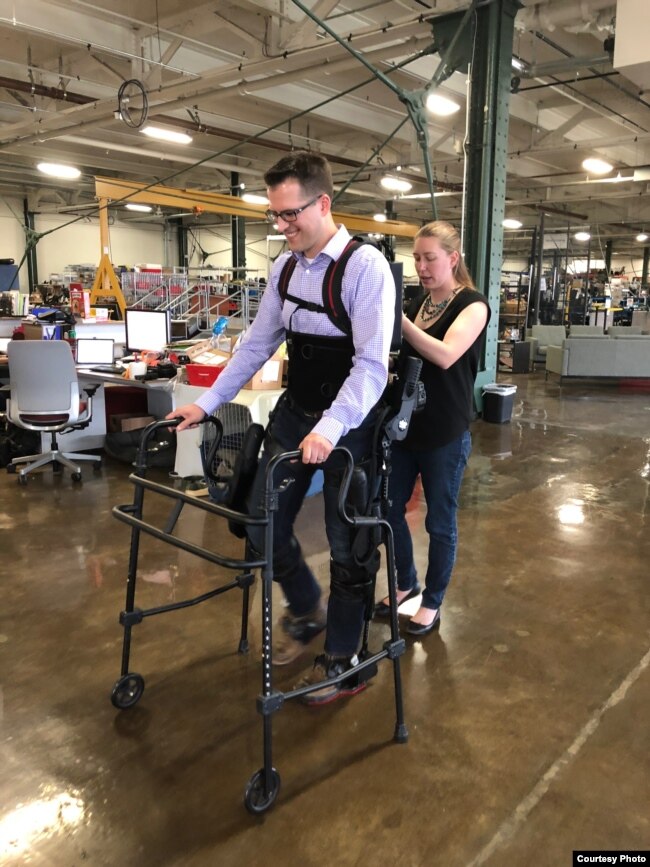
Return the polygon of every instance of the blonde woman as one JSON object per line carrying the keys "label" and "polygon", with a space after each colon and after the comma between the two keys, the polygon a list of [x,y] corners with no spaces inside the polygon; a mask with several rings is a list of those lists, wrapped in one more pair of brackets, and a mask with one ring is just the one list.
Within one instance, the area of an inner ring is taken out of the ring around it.
{"label": "blonde woman", "polygon": [[[423,593],[420,607],[406,628],[412,635],[423,636],[440,626],[440,610],[456,559],[458,494],[471,448],[469,425],[473,417],[473,389],[490,312],[487,300],[475,287],[462,257],[458,232],[448,222],[436,221],[423,226],[415,236],[413,256],[422,291],[409,305],[402,322],[404,341],[400,358],[410,355],[423,359],[422,378],[426,392],[426,405],[421,412],[413,416],[406,440],[393,444],[389,494],[390,506],[388,518],[394,532],[398,585],[397,597],[400,604]],[[423,592],[419,584],[414,562],[412,541],[405,513],[419,475],[427,506],[425,526],[429,537],[428,562]],[[377,603],[375,611],[380,617],[389,615],[388,599]]]}

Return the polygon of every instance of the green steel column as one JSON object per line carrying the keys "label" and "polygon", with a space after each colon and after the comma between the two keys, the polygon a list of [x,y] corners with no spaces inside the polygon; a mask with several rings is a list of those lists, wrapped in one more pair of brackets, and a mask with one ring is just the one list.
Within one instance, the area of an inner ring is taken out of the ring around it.
{"label": "green steel column", "polygon": [[466,261],[478,287],[488,298],[493,314],[488,327],[484,365],[477,378],[475,393],[477,407],[482,408],[481,385],[496,379],[499,300],[501,277],[506,181],[510,87],[512,74],[511,62],[515,16],[521,5],[517,0],[496,0],[476,10],[476,40],[471,72],[472,79],[468,130],[467,159],[466,212],[464,224],[464,246]]}
{"label": "green steel column", "polygon": [[641,282],[643,287],[647,286],[648,280],[648,276],[650,256],[650,247],[645,246],[643,256],[642,275]]}
{"label": "green steel column", "polygon": [[609,279],[611,272],[611,264],[613,248],[613,239],[606,240],[605,249],[605,267],[607,279]]}

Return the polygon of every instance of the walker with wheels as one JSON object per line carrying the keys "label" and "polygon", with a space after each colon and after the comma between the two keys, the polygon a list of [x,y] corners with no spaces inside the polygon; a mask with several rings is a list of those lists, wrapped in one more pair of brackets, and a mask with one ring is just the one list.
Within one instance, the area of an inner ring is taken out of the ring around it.
{"label": "walker with wheels", "polygon": [[[272,646],[273,522],[279,499],[288,484],[281,475],[282,464],[300,458],[299,450],[273,456],[266,469],[262,517],[251,516],[226,505],[205,500],[147,478],[147,445],[157,428],[178,426],[180,419],[155,421],[144,429],[133,472],[129,477],[135,488],[133,503],[112,508],[114,516],[131,527],[131,535],[125,607],[118,618],[124,629],[121,672],[112,690],[111,701],[120,711],[132,708],[142,697],[145,683],[143,675],[130,670],[132,628],[148,617],[196,605],[235,588],[242,590],[241,630],[238,651],[245,654],[249,649],[247,633],[250,588],[254,580],[254,570],[261,569],[262,591],[262,690],[255,701],[262,718],[263,742],[263,765],[251,777],[245,789],[244,804],[251,814],[260,814],[269,809],[277,799],[281,778],[272,761],[272,716],[288,701],[349,678],[349,671],[325,681],[283,692],[273,688]],[[366,554],[375,552],[381,543],[386,551],[390,613],[390,638],[375,652],[369,651],[369,628],[374,602],[374,584],[368,599],[359,663],[354,676],[371,677],[379,661],[387,659],[393,663],[393,674],[396,718],[393,740],[403,744],[409,739],[404,717],[399,659],[405,649],[405,641],[399,637],[397,592],[392,531],[385,518],[391,441],[405,437],[412,410],[422,403],[418,380],[421,363],[409,358],[412,363],[405,375],[397,410],[394,405],[386,407],[376,428],[374,452],[366,478],[355,485],[354,504],[349,496],[353,475],[359,472],[348,449],[337,447],[346,464],[338,499],[339,515],[363,535]],[[140,536],[141,532],[235,573],[232,580],[199,596],[144,610],[135,606]],[[260,557],[251,558],[248,543],[242,559],[225,556],[181,538],[173,533],[184,506],[202,510],[227,521],[233,531],[255,525],[263,528],[264,544]],[[169,516],[161,528],[143,519],[145,491],[173,500]],[[213,455],[218,447],[222,432],[221,423],[211,415],[202,422],[211,432]],[[217,481],[212,472],[208,458],[206,468],[209,481]]]}

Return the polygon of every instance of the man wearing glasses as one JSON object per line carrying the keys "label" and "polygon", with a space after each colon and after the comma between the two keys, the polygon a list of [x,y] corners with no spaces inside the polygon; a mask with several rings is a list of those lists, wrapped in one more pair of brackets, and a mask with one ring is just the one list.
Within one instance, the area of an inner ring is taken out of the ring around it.
{"label": "man wearing glasses", "polygon": [[[276,259],[257,314],[225,371],[196,403],[177,408],[169,417],[183,417],[177,431],[191,426],[232,398],[286,339],[289,354],[288,387],[271,416],[262,455],[249,501],[251,514],[261,509],[266,464],[273,454],[301,449],[302,461],[283,465],[283,473],[294,480],[280,495],[274,522],[274,577],[281,584],[288,606],[276,632],[281,637],[273,646],[273,664],[286,665],[298,658],[310,643],[326,627],[325,649],[300,685],[315,684],[350,670],[350,678],[307,694],[303,699],[309,704],[323,704],[361,691],[367,684],[354,674],[366,602],[372,587],[373,570],[354,561],[352,531],[338,516],[337,501],[344,460],[333,448],[338,445],[348,448],[358,463],[370,456],[377,406],[388,380],[388,356],[394,320],[395,286],[390,267],[379,251],[370,245],[359,246],[345,266],[341,299],[351,323],[351,335],[344,334],[331,320],[323,306],[323,278],[329,264],[340,257],[351,238],[347,230],[334,222],[330,208],[334,189],[328,160],[316,153],[298,150],[282,158],[264,174],[270,206],[266,216],[285,236],[289,251]],[[318,583],[305,561],[292,527],[317,468],[324,470],[325,525],[330,549],[330,595],[326,612]],[[293,256],[296,264],[283,297],[277,285],[286,262]],[[258,528],[249,528],[249,542],[255,551],[262,551],[262,538]]]}

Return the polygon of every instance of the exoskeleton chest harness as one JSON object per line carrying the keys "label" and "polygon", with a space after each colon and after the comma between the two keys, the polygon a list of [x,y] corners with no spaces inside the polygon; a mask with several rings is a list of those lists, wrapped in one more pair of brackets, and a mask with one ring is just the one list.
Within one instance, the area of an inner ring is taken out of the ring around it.
{"label": "exoskeleton chest harness", "polygon": [[[296,257],[290,257],[283,267],[278,283],[278,289],[281,299],[291,301],[299,308],[323,314],[342,332],[343,337],[328,337],[287,330],[288,368],[288,391],[292,399],[306,412],[323,411],[330,406],[351,370],[355,350],[352,335],[351,321],[342,301],[342,283],[347,261],[364,242],[351,238],[338,259],[330,263],[324,276],[322,287],[322,303],[308,302],[293,295],[287,290],[297,262]],[[356,531],[353,547],[355,554],[355,563],[346,567],[331,561],[331,586],[333,594],[352,599],[367,598],[372,586],[372,581],[379,564],[376,540],[370,539],[367,532],[362,529]],[[357,515],[366,513],[370,505],[366,470],[360,465],[355,468],[351,490],[357,488],[353,510]],[[371,464],[370,459],[362,464]]]}
{"label": "exoskeleton chest harness", "polygon": [[322,304],[303,300],[289,292],[289,284],[297,263],[295,257],[291,256],[284,265],[278,281],[278,291],[283,302],[288,299],[299,308],[327,315],[330,321],[341,331],[343,336],[323,336],[293,331],[290,326],[287,330],[288,370],[288,392],[295,403],[307,412],[320,412],[329,408],[351,370],[354,354],[351,321],[342,301],[342,280],[349,257],[364,243],[351,238],[338,259],[330,263],[324,276],[322,288]]}

